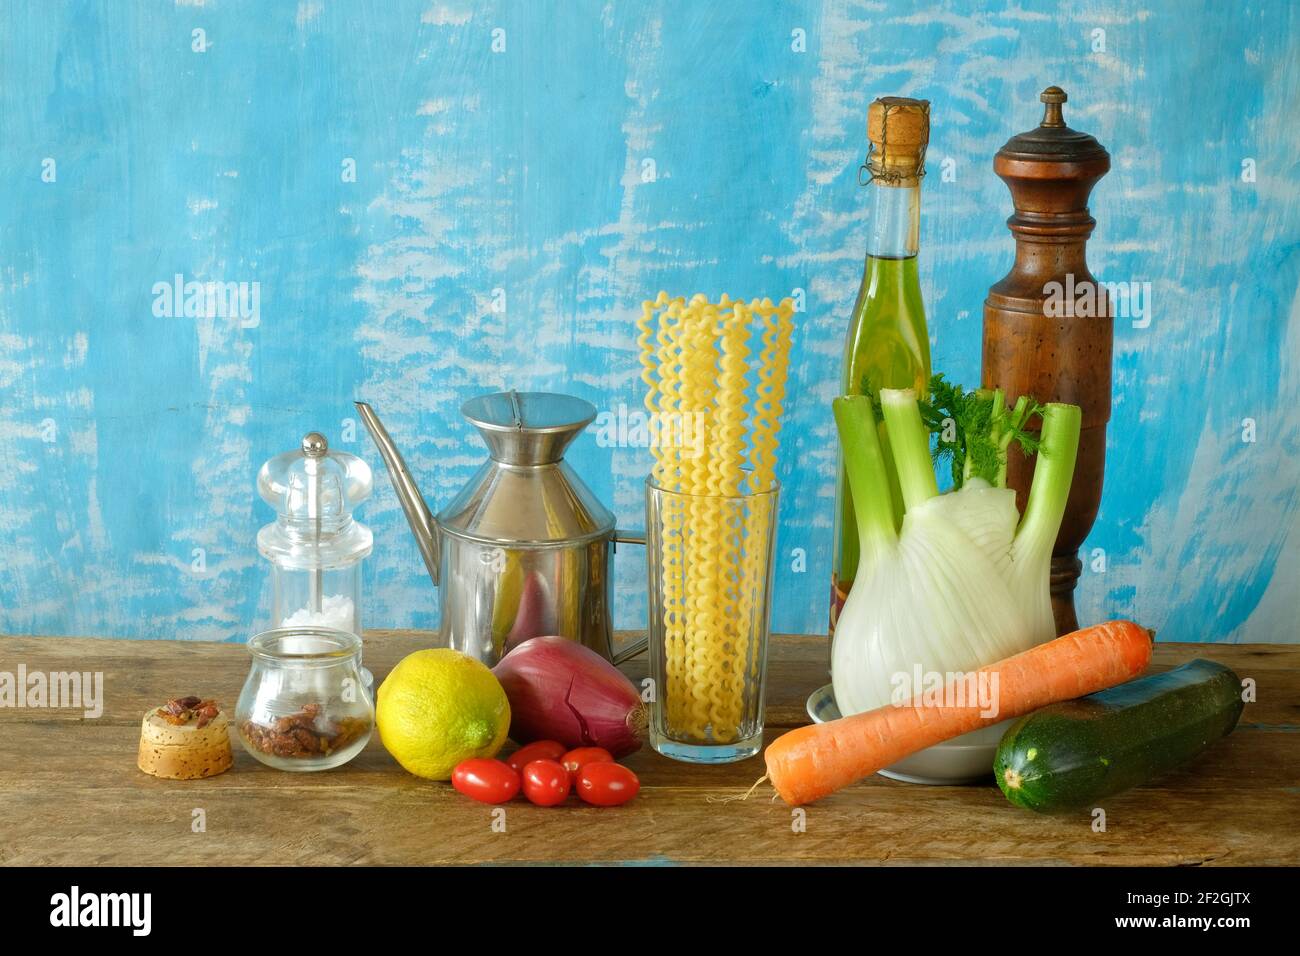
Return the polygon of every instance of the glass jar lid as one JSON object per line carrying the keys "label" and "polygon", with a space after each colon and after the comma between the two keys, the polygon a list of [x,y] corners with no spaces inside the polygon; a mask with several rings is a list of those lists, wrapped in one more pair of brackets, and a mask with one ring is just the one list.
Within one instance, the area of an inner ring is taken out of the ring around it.
{"label": "glass jar lid", "polygon": [[275,456],[263,464],[256,479],[260,496],[277,511],[277,520],[263,527],[258,534],[259,552],[280,566],[304,568],[327,568],[349,564],[370,554],[374,539],[369,529],[353,519],[352,510],[372,494],[374,473],[362,459],[346,452],[330,451],[325,436],[315,431],[304,436],[300,448]]}

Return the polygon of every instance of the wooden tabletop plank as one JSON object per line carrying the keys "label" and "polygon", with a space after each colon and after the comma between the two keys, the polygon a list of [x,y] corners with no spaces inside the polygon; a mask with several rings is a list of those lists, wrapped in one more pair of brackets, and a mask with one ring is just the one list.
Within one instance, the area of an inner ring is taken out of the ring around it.
{"label": "wooden tabletop plank", "polygon": [[[104,712],[94,721],[72,711],[0,708],[0,857],[5,864],[508,863],[770,864],[919,863],[1295,864],[1300,861],[1300,836],[1293,822],[1300,807],[1300,647],[1280,645],[1157,645],[1153,671],[1199,656],[1219,660],[1257,682],[1259,702],[1249,705],[1236,732],[1192,764],[1147,787],[1107,800],[1105,832],[1095,832],[1091,815],[1040,816],[1012,807],[992,784],[964,787],[918,787],[874,777],[794,814],[764,785],[746,800],[738,799],[763,773],[761,759],[711,768],[681,764],[644,749],[625,760],[643,780],[642,794],[625,808],[505,806],[505,833],[493,831],[492,809],[401,771],[375,738],[352,764],[321,774],[288,774],[267,769],[237,747],[233,771],[207,781],[179,782],[149,778],[133,766],[139,721],[145,710],[178,693],[214,696],[231,709],[248,670],[248,656],[242,645],[76,638],[0,638],[0,670],[83,670],[104,674]],[[826,681],[825,638],[782,636],[772,640],[768,702],[768,739],[807,721],[802,705],[808,693]],[[381,680],[401,656],[437,641],[421,632],[375,632],[366,636],[366,662]],[[194,810],[204,811],[206,832],[192,832]],[[635,680],[645,675],[643,660],[624,667]]]}

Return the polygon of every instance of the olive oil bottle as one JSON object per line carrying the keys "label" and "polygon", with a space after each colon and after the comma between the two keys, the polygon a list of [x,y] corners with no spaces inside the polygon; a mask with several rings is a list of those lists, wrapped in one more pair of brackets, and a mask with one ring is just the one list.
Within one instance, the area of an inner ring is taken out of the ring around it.
{"label": "olive oil bottle", "polygon": [[[863,278],[847,333],[841,383],[841,394],[874,394],[881,388],[912,388],[924,396],[930,375],[929,339],[917,268],[919,240],[920,187],[929,132],[929,101],[887,96],[872,102],[868,114],[869,151],[866,166],[871,194],[870,230]],[[842,464],[838,471],[830,625],[832,639],[836,620],[852,585],[860,554],[851,496]],[[896,519],[900,522],[904,507],[897,486],[891,488]],[[886,461],[893,465],[884,428],[879,431]]]}

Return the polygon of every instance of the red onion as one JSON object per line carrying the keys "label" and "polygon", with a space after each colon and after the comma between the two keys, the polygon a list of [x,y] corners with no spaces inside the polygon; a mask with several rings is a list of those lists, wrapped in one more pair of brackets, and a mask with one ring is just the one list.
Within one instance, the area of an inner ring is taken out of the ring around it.
{"label": "red onion", "polygon": [[554,606],[547,592],[545,579],[538,571],[531,571],[524,577],[515,619],[505,641],[505,647],[507,654],[527,640],[545,634],[554,629]]}
{"label": "red onion", "polygon": [[647,713],[635,685],[606,659],[575,641],[553,635],[530,638],[511,651],[492,669],[507,694],[511,710],[510,738],[521,744],[542,740],[555,740],[569,747],[592,746],[602,747],[618,758],[640,748],[646,731]]}

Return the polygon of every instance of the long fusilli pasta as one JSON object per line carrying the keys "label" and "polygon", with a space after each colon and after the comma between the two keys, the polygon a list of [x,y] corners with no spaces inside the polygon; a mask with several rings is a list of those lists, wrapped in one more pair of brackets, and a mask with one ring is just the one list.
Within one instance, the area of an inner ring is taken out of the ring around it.
{"label": "long fusilli pasta", "polygon": [[655,438],[652,481],[668,494],[657,517],[659,550],[656,572],[662,628],[664,676],[660,702],[669,734],[679,740],[720,743],[736,740],[756,717],[756,683],[763,656],[754,630],[767,624],[756,602],[765,599],[772,541],[768,539],[776,480],[776,455],[793,327],[791,301],[721,299],[715,305],[701,295],[671,299],[664,293],[645,303],[638,323],[641,373]]}

